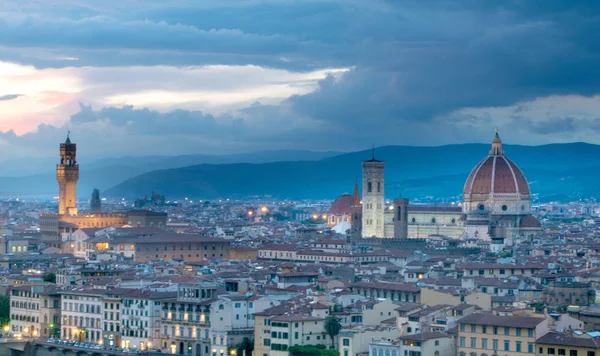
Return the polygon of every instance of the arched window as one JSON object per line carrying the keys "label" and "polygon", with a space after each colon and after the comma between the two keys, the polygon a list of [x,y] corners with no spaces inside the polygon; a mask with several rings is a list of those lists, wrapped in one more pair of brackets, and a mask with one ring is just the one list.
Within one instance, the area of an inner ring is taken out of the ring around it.
{"label": "arched window", "polygon": [[379,349],[379,356],[384,356],[384,352],[383,349]]}
{"label": "arched window", "polygon": [[435,346],[439,346],[439,340],[436,340],[435,342]]}

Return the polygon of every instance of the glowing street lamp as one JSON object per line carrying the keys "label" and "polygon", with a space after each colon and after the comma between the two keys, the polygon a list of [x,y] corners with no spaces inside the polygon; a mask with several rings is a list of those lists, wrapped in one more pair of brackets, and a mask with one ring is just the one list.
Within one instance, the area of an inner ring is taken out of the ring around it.
{"label": "glowing street lamp", "polygon": [[264,206],[263,205],[260,209],[262,213],[264,213],[268,212],[268,207]]}

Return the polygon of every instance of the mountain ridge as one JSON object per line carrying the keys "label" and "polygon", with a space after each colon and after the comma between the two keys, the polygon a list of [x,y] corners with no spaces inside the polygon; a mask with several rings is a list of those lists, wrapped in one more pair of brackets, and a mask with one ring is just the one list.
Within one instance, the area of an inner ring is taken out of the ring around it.
{"label": "mountain ridge", "polygon": [[[346,153],[316,161],[276,162],[257,164],[226,164],[214,165],[204,164],[150,172],[128,179],[106,191],[107,196],[124,197],[135,196],[151,190],[158,191],[174,199],[186,196],[204,199],[212,199],[222,197],[243,197],[259,195],[271,195],[281,198],[333,198],[352,189],[355,179],[361,175],[361,162],[372,157],[371,149]],[[375,149],[375,157],[386,162],[386,197],[403,196],[415,197],[434,196],[441,198],[456,198],[460,196],[465,181],[472,168],[489,153],[490,146],[485,144],[461,144],[432,147],[424,146],[383,146]],[[593,178],[600,174],[600,164],[594,162],[600,155],[600,146],[586,143],[560,143],[538,146],[504,145],[505,152],[524,172],[532,186],[533,193],[540,196],[562,194],[566,196],[600,195]]]}

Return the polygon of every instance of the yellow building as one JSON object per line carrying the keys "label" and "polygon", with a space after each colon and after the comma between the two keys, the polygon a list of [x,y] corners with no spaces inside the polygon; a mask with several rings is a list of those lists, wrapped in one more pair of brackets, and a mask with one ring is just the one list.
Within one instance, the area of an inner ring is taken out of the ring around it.
{"label": "yellow building", "polygon": [[579,356],[593,356],[600,355],[600,340],[587,336],[577,336],[573,334],[550,332],[537,340],[536,345],[536,351],[535,355],[561,355],[570,356],[574,355]]}
{"label": "yellow building", "polygon": [[549,333],[548,321],[543,318],[508,316],[499,316],[491,314],[478,313],[472,314],[458,321],[458,355],[462,356],[502,354],[504,356],[531,355],[535,355],[535,347],[536,339]]}

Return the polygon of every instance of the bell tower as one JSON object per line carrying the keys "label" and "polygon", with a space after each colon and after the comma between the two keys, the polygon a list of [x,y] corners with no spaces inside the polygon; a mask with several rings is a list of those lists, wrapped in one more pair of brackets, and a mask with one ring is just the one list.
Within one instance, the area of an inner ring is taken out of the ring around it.
{"label": "bell tower", "polygon": [[384,174],[385,162],[375,159],[374,148],[373,149],[372,159],[362,162],[363,181],[362,198],[363,202],[362,207],[362,237],[365,238],[377,237],[384,238]]}
{"label": "bell tower", "polygon": [[79,176],[79,167],[76,158],[76,144],[70,142],[70,132],[68,134],[65,142],[60,144],[60,162],[56,167],[56,175],[59,186],[59,215],[77,215],[76,194],[76,187]]}

